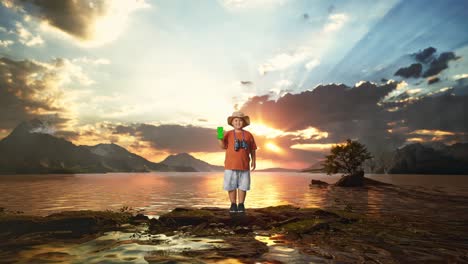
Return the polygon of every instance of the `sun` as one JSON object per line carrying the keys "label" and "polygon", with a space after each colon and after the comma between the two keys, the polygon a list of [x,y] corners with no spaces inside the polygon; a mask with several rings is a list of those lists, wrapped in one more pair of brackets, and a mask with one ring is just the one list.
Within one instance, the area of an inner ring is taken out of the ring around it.
{"label": "sun", "polygon": [[272,142],[268,142],[265,144],[265,148],[270,151],[276,153],[281,153],[284,151],[281,148]]}
{"label": "sun", "polygon": [[249,129],[254,133],[257,135],[265,136],[267,138],[271,139],[285,134],[285,132],[268,126],[260,123],[261,124],[254,124],[250,125]]}

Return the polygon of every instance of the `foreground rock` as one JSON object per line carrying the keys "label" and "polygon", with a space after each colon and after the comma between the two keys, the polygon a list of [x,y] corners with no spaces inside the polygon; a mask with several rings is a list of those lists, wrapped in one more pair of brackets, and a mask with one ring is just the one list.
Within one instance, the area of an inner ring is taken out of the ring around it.
{"label": "foreground rock", "polygon": [[300,208],[287,205],[283,206],[249,209],[247,213],[230,213],[224,208],[212,208],[208,207],[199,209],[177,208],[157,219],[150,219],[149,233],[164,233],[168,235],[180,234],[198,237],[214,237],[223,239],[228,246],[206,251],[187,252],[184,254],[201,259],[216,259],[235,258],[247,262],[253,258],[258,258],[268,251],[268,247],[257,239],[258,234],[269,237],[279,233],[293,241],[299,240],[305,235],[324,230],[332,230],[331,223],[352,223],[354,219],[340,216],[335,213],[315,208]]}
{"label": "foreground rock", "polygon": [[[158,219],[150,219],[149,233],[164,233],[168,235],[176,234],[199,237],[210,237],[222,239],[228,246],[204,251],[188,251],[181,254],[186,258],[194,259],[200,262],[234,258],[239,260],[243,263],[253,263],[257,261],[269,261],[262,259],[270,249],[264,244],[258,241],[261,236],[274,243],[279,243],[285,247],[298,249],[301,253],[321,259],[320,263],[326,263],[330,261],[345,263],[399,263],[414,259],[427,259],[430,263],[462,261],[460,251],[463,250],[460,243],[467,243],[459,229],[445,230],[443,226],[434,227],[434,223],[426,223],[414,222],[411,217],[397,216],[373,218],[347,210],[333,210],[327,211],[317,208],[301,208],[290,206],[277,206],[264,208],[250,209],[244,214],[231,214],[224,208],[204,208],[198,209],[178,208],[162,216]],[[450,236],[449,242],[434,243]],[[148,259],[148,261],[154,260],[156,264],[162,258]],[[163,260],[176,260],[163,255]],[[468,251],[464,250],[467,255]]]}
{"label": "foreground rock", "polygon": [[86,211],[68,211],[49,215],[45,217],[24,215],[15,213],[0,211],[0,248],[11,248],[17,250],[24,246],[29,246],[58,241],[86,241],[96,237],[104,232],[112,230],[124,230],[126,225],[135,221],[135,217],[130,212],[94,211],[84,210]]}
{"label": "foreground rock", "polygon": [[288,205],[254,209],[248,209],[248,213],[229,213],[227,209],[207,207],[199,209],[177,208],[157,219],[151,219],[149,228],[150,232],[171,234],[174,230],[183,230],[185,233],[197,236],[230,235],[241,234],[252,234],[255,232],[267,232],[272,231],[277,232],[284,231],[288,234],[295,236],[324,228],[331,222],[351,223],[354,220],[340,216],[335,213],[326,211],[316,208],[301,208]]}
{"label": "foreground rock", "polygon": [[[170,242],[171,238],[187,237],[193,242],[207,238],[214,239],[216,244],[208,249],[185,249],[172,254],[170,250],[155,250],[143,257],[149,263],[215,263],[234,259],[243,263],[277,263],[268,258],[272,245],[280,245],[279,249],[294,249],[304,255],[311,256],[318,263],[403,263],[409,260],[425,260],[420,263],[462,263],[467,261],[466,238],[467,226],[462,224],[446,226],[430,221],[425,222],[417,221],[414,217],[395,214],[377,217],[371,217],[348,210],[309,208],[301,208],[288,205],[282,206],[248,209],[245,214],[230,214],[226,208],[205,207],[200,209],[186,208],[178,208],[155,219],[150,219],[142,214],[134,215],[128,212],[97,211],[74,211],[55,214],[44,217],[29,216],[0,212],[0,253],[5,261],[14,262],[21,254],[21,250],[41,245],[66,242],[71,243],[82,243],[95,238],[105,231],[116,230],[127,231],[136,225],[147,225],[143,233],[136,233],[131,240],[110,242],[115,247],[123,244],[157,245]],[[44,255],[36,255],[46,259],[68,260],[72,263],[73,257],[63,252],[51,252]],[[150,239],[138,240],[142,236],[153,237]]]}

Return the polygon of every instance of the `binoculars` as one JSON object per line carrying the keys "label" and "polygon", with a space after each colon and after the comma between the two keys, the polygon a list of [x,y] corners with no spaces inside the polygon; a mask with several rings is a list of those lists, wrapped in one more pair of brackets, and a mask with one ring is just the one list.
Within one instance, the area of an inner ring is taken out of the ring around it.
{"label": "binoculars", "polygon": [[240,141],[242,140],[235,139],[234,146],[234,150],[237,151],[241,148],[245,149],[246,151],[248,148],[248,143],[244,140]]}

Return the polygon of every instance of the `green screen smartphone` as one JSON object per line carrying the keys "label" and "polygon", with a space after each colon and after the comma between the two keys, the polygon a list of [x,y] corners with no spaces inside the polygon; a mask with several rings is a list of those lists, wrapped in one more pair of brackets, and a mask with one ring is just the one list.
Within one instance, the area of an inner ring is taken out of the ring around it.
{"label": "green screen smartphone", "polygon": [[217,127],[217,136],[218,134],[217,138],[219,139],[223,139],[224,135],[223,131],[223,127]]}

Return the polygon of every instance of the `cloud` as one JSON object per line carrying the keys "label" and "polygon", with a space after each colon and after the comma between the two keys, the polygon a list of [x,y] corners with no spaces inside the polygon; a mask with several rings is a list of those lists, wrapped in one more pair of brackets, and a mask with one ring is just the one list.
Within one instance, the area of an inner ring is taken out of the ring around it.
{"label": "cloud", "polygon": [[404,78],[411,78],[409,77],[419,78],[421,74],[422,70],[422,66],[421,63],[416,63],[412,64],[408,67],[403,67],[397,70],[394,75],[396,76],[400,76]]}
{"label": "cloud", "polygon": [[289,80],[283,79],[281,80],[280,80],[275,83],[278,88],[283,89],[291,86],[292,84],[293,83]]}
{"label": "cloud", "polygon": [[87,57],[83,57],[81,58],[77,58],[72,60],[73,63],[80,63],[94,65],[108,65],[111,63],[110,60],[102,58],[96,59],[92,59]]}
{"label": "cloud", "polygon": [[44,43],[44,41],[40,35],[35,35],[35,36],[20,23],[18,21],[16,24],[16,32],[18,36],[19,40],[19,42],[29,47],[34,46],[40,45]]}
{"label": "cloud", "polygon": [[14,41],[10,40],[0,40],[0,47],[8,48],[7,47],[14,44]]}
{"label": "cloud", "polygon": [[318,54],[325,53],[329,47],[329,43],[335,32],[342,28],[349,19],[348,15],[343,13],[338,14],[330,14],[328,17],[327,22],[324,26],[323,29],[303,44],[287,52],[281,52],[272,56],[272,57],[258,67],[258,71],[260,75],[264,75],[269,72],[279,71],[284,70],[301,63],[307,62],[304,66],[308,72],[319,66],[321,62]]}
{"label": "cloud", "polygon": [[[6,7],[24,14],[27,18],[31,16],[39,20],[41,26],[56,29],[69,35],[86,42],[103,42],[115,39],[120,33],[125,26],[129,15],[135,10],[150,7],[144,0],[131,1],[123,0],[104,0],[82,1],[60,1],[38,0],[20,0],[18,1],[7,1]],[[40,42],[39,37],[35,37],[33,42]]]}
{"label": "cloud", "polygon": [[434,57],[433,56],[436,51],[436,49],[432,47],[428,47],[422,51],[420,51],[412,55],[416,58],[417,61],[421,62],[426,63],[434,59]]}
{"label": "cloud", "polygon": [[[468,113],[468,96],[455,96],[451,94],[450,90],[445,90],[447,91],[437,96],[427,96],[411,104],[397,103],[395,105],[400,107],[400,110],[393,113],[393,120],[404,120],[407,127],[411,130],[420,130],[424,129],[429,130],[438,130],[452,132],[459,132],[468,133],[468,122],[466,122],[466,113]],[[463,139],[460,139],[460,142],[467,141],[467,137]]]}
{"label": "cloud", "polygon": [[146,124],[141,124],[128,127],[124,126],[120,126],[115,129],[114,134],[120,134],[125,133],[131,135],[135,135],[139,136],[141,140],[146,141],[151,143],[151,146],[158,150],[164,150],[172,153],[189,152],[208,152],[219,151],[220,149],[216,140],[216,130],[212,129],[193,126],[171,125],[158,125],[158,126]]}
{"label": "cloud", "polygon": [[285,4],[289,0],[219,0],[220,4],[225,8],[230,11],[239,11],[251,9],[268,8],[272,8],[281,6]]}
{"label": "cloud", "polygon": [[300,50],[290,53],[282,53],[278,54],[269,60],[265,63],[259,66],[258,70],[261,75],[265,75],[266,73],[281,70],[287,69],[291,66],[304,61],[310,56],[310,51],[306,49]]}
{"label": "cloud", "polygon": [[436,83],[440,81],[440,78],[436,77],[432,77],[434,78],[429,78],[428,81],[429,86],[430,85]]}
{"label": "cloud", "polygon": [[468,73],[464,73],[466,74],[458,74],[453,76],[453,79],[456,80],[464,79],[468,78]]}
{"label": "cloud", "polygon": [[243,105],[241,110],[251,113],[252,118],[266,119],[267,123],[271,123],[276,127],[287,131],[304,129],[309,126],[318,127],[327,122],[337,122],[352,119],[352,117],[365,117],[375,112],[380,112],[376,103],[391,91],[396,88],[396,84],[392,83],[380,86],[370,83],[366,83],[352,89],[344,85],[338,85],[334,84],[317,86],[314,90],[302,92],[294,95],[289,93],[283,96],[276,101],[269,100],[267,96],[256,96],[251,98]]}
{"label": "cloud", "polygon": [[343,27],[344,25],[349,19],[348,15],[347,15],[343,13],[338,13],[340,14],[331,14],[328,16],[328,20],[323,29],[323,31],[328,33],[337,31]]}
{"label": "cloud", "polygon": [[305,68],[308,70],[306,71],[310,71],[316,67],[320,64],[320,60],[316,59],[314,59],[310,61],[305,65]]}
{"label": "cloud", "polygon": [[0,98],[0,129],[12,129],[19,123],[23,121],[38,118],[42,120],[48,119],[58,127],[57,130],[67,130],[69,123],[76,119],[76,104],[75,99],[65,88],[69,85],[88,85],[91,81],[84,72],[82,68],[65,59],[58,58],[48,62],[44,62],[33,60],[27,60],[17,61],[6,58],[0,58]]}
{"label": "cloud", "polygon": [[32,61],[15,61],[4,58],[0,58],[0,65],[0,94],[0,123],[3,129],[13,129],[19,122],[38,117],[46,116],[52,113],[63,111],[60,101],[61,95],[59,91],[48,84],[55,82],[55,76],[45,67]]}
{"label": "cloud", "polygon": [[[148,153],[153,152],[163,153],[166,155],[183,152],[196,153],[204,153],[205,156],[218,153],[224,159],[224,151],[219,148],[216,138],[216,129],[193,126],[169,125],[134,124],[132,125],[122,125],[116,126],[112,129],[112,133],[120,138],[128,137],[133,138],[138,145],[133,146],[136,152],[140,152],[144,150]],[[287,164],[293,160],[299,163],[308,164],[317,158],[323,157],[324,151],[322,150],[311,152],[298,149],[291,149],[290,146],[294,143],[293,139],[296,138],[306,139],[316,137],[318,132],[310,128],[305,130],[288,133],[283,132],[273,133],[269,130],[264,130],[266,133],[257,133],[258,129],[257,124],[253,124],[246,129],[253,133],[258,147],[257,156],[258,160],[274,160],[280,164],[282,163]],[[271,151],[271,147],[275,145],[277,152]]]}
{"label": "cloud", "polygon": [[[384,146],[389,148],[398,146],[404,142],[404,136],[389,133],[387,123],[392,121],[392,113],[387,111],[387,104],[379,105],[379,103],[387,94],[396,89],[398,83],[392,82],[380,86],[369,82],[364,82],[353,88],[342,85],[331,84],[318,86],[313,91],[306,91],[296,94],[285,94],[276,100],[272,100],[267,96],[256,96],[251,98],[243,104],[240,110],[250,115],[253,124],[258,120],[275,128],[287,132],[290,141],[288,147],[295,145],[296,150],[308,151],[303,146],[311,147],[303,144],[329,144],[341,142],[347,138],[357,138],[373,149]],[[288,133],[296,131],[301,131],[312,128],[316,135],[310,138],[294,136]]]}
{"label": "cloud", "polygon": [[448,63],[449,61],[458,59],[453,52],[445,52],[440,54],[438,58],[436,58],[431,62],[430,67],[423,75],[423,77],[426,77],[433,76],[448,68]]}

